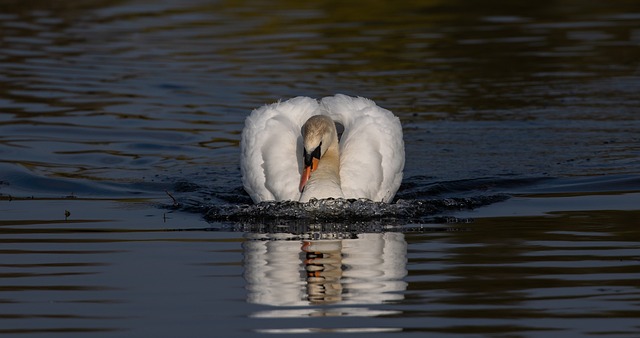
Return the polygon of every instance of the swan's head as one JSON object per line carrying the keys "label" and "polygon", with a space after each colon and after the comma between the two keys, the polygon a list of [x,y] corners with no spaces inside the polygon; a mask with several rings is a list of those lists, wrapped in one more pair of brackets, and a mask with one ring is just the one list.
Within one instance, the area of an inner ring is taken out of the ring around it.
{"label": "swan's head", "polygon": [[303,170],[300,182],[299,190],[302,192],[313,171],[317,169],[320,160],[330,146],[337,142],[337,132],[334,121],[330,117],[322,115],[314,115],[306,121],[302,128],[303,148]]}

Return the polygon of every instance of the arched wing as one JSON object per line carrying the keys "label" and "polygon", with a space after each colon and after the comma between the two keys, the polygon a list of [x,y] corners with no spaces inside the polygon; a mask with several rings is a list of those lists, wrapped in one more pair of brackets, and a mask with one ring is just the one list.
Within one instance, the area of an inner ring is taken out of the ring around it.
{"label": "arched wing", "polygon": [[319,106],[316,100],[306,97],[297,97],[286,101],[265,105],[255,110],[246,118],[241,140],[241,172],[244,187],[255,203],[268,200],[299,200],[300,194],[298,189],[300,177],[302,170],[302,151],[301,128],[305,121],[311,116],[316,114]]}
{"label": "arched wing", "polygon": [[340,142],[340,176],[342,189],[346,198],[366,198],[376,201],[391,202],[402,181],[404,164],[404,146],[402,128],[399,119],[391,112],[376,105],[373,101],[360,97],[356,98],[338,94],[332,97],[323,98],[321,102],[321,113],[328,115],[335,121],[344,125],[344,130]]}

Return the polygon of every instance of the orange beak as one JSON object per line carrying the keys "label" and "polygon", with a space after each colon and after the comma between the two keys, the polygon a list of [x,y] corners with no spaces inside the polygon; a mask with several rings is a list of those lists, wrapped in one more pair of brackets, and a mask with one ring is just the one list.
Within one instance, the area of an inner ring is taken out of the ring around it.
{"label": "orange beak", "polygon": [[303,192],[305,186],[310,177],[312,172],[316,170],[318,165],[319,159],[318,159],[314,157],[312,160],[311,166],[305,166],[302,173],[299,188],[299,192]]}

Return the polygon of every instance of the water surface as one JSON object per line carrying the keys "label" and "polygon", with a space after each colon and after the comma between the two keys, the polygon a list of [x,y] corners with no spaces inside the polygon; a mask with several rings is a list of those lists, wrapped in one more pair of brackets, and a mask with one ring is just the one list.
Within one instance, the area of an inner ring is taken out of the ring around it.
{"label": "water surface", "polygon": [[[510,4],[494,1],[335,2],[115,1],[40,2],[3,1],[0,9],[0,334],[15,336],[258,336],[282,333],[351,333],[485,337],[581,337],[585,336],[634,337],[639,335],[640,225],[640,99],[640,6],[636,2],[542,1]],[[404,181],[389,214],[359,220],[299,218],[216,216],[211,210],[253,210],[240,182],[238,145],[244,119],[254,107],[299,95],[319,98],[337,93],[365,96],[398,114],[403,124],[407,157]]]}

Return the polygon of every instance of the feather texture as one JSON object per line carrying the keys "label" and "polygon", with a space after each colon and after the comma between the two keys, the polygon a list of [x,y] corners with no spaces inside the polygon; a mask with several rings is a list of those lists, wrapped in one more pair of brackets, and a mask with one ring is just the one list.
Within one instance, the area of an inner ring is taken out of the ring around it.
{"label": "feather texture", "polygon": [[378,106],[372,101],[364,98],[347,96],[338,94],[332,97],[325,97],[319,102],[312,98],[298,97],[285,101],[263,106],[253,111],[246,120],[241,139],[241,168],[243,185],[255,203],[270,200],[300,200],[301,195],[298,188],[303,164],[302,154],[303,148],[301,128],[311,116],[319,114],[326,115],[345,127],[339,143],[340,159],[339,179],[343,195],[347,198],[365,198],[375,201],[391,202],[402,180],[404,164],[404,147],[401,124],[398,118],[389,111]]}

